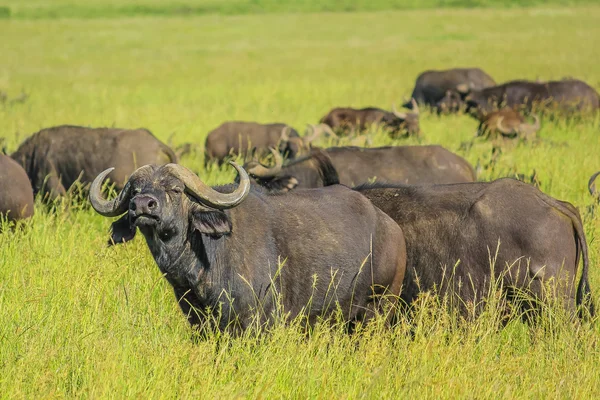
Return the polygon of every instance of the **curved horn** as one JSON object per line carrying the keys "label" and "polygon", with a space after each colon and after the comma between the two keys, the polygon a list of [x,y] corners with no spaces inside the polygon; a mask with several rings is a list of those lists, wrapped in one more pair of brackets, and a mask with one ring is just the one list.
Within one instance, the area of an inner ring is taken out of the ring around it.
{"label": "curved horn", "polygon": [[308,129],[312,133],[306,135],[302,138],[304,143],[307,144],[315,140],[320,136],[323,131],[322,129],[317,129],[316,125],[308,124]]}
{"label": "curved horn", "polygon": [[395,103],[393,103],[392,106],[392,111],[395,116],[401,119],[406,119],[407,115],[406,113],[400,113],[396,108]]}
{"label": "curved horn", "polygon": [[290,127],[289,126],[285,126],[282,130],[281,133],[280,140],[285,142],[289,141],[289,133]]}
{"label": "curved horn", "polygon": [[319,127],[332,138],[339,139],[338,135],[337,135],[329,125],[322,123],[318,125],[320,126]]}
{"label": "curved horn", "polygon": [[109,168],[102,172],[95,178],[90,187],[89,194],[89,199],[95,211],[106,217],[114,217],[125,213],[128,209],[128,204],[130,196],[130,181],[153,167],[150,165],[146,165],[139,168],[131,174],[125,186],[119,195],[114,200],[108,200],[104,199],[101,190],[102,184],[105,179],[115,168]]}
{"label": "curved horn", "polygon": [[329,125],[323,123],[316,125],[308,124],[313,133],[309,136],[308,135],[303,138],[305,144],[308,144],[314,140],[316,140],[324,131],[330,137],[338,139],[338,137],[334,131],[333,131]]}
{"label": "curved horn", "polygon": [[502,124],[502,122],[504,118],[504,116],[499,116],[496,121],[496,129],[502,133],[508,135],[514,134],[512,130],[507,130]]}
{"label": "curved horn", "polygon": [[419,109],[418,105],[415,99],[413,98],[411,98],[412,109],[414,114],[419,115],[420,112]]}
{"label": "curved horn", "polygon": [[275,163],[274,167],[267,167],[257,162],[255,166],[248,168],[248,173],[254,176],[262,178],[272,177],[276,175],[281,171],[283,164],[283,158],[279,152],[272,148],[269,148],[273,156]]}
{"label": "curved horn", "polygon": [[591,195],[594,196],[598,195],[598,193],[596,189],[595,181],[598,176],[600,175],[600,171],[599,171],[594,174],[591,177],[588,183],[588,188]]}
{"label": "curved horn", "polygon": [[245,170],[234,162],[228,162],[236,169],[240,177],[240,182],[238,187],[233,193],[221,193],[202,182],[198,176],[188,169],[178,164],[166,164],[163,168],[184,183],[187,192],[197,200],[202,203],[210,207],[221,210],[235,207],[243,201],[249,193],[251,185],[249,177]]}

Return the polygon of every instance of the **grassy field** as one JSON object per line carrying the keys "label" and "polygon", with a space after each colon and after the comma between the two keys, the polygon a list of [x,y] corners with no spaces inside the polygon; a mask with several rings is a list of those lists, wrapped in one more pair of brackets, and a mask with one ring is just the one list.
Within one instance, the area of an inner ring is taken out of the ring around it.
{"label": "grassy field", "polygon": [[125,2],[117,0],[27,0],[0,0],[0,18],[34,19],[75,18],[113,18],[137,16],[193,16],[210,14],[235,15],[267,13],[343,12],[447,8],[503,8],[526,7],[551,4],[556,5],[571,6],[585,4],[596,4],[598,0],[286,0],[177,0],[167,2],[163,0],[132,0]]}
{"label": "grassy field", "polygon": [[[277,326],[269,336],[216,337],[195,344],[168,285],[156,267],[142,238],[119,248],[105,248],[109,221],[83,206],[51,215],[39,208],[27,230],[0,233],[0,398],[68,397],[205,398],[470,398],[594,398],[600,396],[600,329],[598,324],[574,326],[551,313],[539,327],[532,328],[515,321],[498,331],[491,313],[465,327],[429,301],[421,307],[412,336],[406,323],[389,330],[376,323],[352,337],[322,325],[308,338],[292,327]],[[206,133],[224,120],[286,121],[301,130],[337,105],[387,107],[409,95],[416,75],[424,69],[479,65],[500,81],[516,78],[545,79],[577,76],[600,90],[600,24],[600,6],[571,8],[432,10],[338,13],[272,14],[265,15],[33,20],[28,18],[0,20],[0,89],[11,99],[29,93],[26,102],[0,104],[0,132],[10,152],[26,137],[41,128],[64,123],[94,126],[147,127],[164,141],[203,143]],[[600,215],[586,189],[587,178],[600,167],[599,119],[582,121],[542,121],[541,143],[506,145],[495,168],[482,171],[481,180],[537,170],[545,193],[574,203],[582,212],[592,256],[591,283],[597,303],[600,299],[599,245]],[[470,150],[461,150],[461,143],[472,139],[477,123],[465,115],[441,117],[422,113],[423,143],[439,143],[476,163],[489,161],[492,145],[478,141]],[[230,170],[204,172],[201,151],[181,160],[210,184],[232,181]],[[416,140],[392,141],[380,133],[372,136],[373,145],[414,144]],[[0,2],[24,8],[19,0]]]}

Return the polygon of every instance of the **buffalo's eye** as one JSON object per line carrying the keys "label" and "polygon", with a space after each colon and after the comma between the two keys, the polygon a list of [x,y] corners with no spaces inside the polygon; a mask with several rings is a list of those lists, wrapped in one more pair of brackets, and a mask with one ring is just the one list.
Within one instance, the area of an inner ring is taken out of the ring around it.
{"label": "buffalo's eye", "polygon": [[180,194],[183,193],[183,189],[179,187],[174,187],[168,190],[168,191],[176,194]]}

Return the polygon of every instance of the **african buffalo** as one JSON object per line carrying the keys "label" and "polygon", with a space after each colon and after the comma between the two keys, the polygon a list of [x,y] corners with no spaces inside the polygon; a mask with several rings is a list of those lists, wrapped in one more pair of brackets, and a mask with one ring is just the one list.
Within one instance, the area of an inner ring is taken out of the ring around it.
{"label": "african buffalo", "polygon": [[[180,165],[144,166],[132,174],[126,186],[115,200],[104,200],[100,190],[102,182],[112,169],[102,172],[94,181],[90,190],[90,200],[95,210],[103,216],[121,218],[112,224],[111,242],[118,243],[131,240],[139,227],[159,268],[173,288],[179,305],[193,327],[215,320],[220,329],[246,329],[260,313],[260,323],[271,323],[280,310],[292,317],[303,315],[311,324],[320,316],[326,317],[339,308],[348,322],[368,319],[381,304],[384,294],[391,303],[399,292],[405,271],[405,250],[403,234],[397,224],[359,193],[340,185],[312,190],[300,190],[284,195],[270,195],[257,188],[251,189],[250,179],[242,167],[232,163],[239,175],[239,186],[209,187],[193,173]],[[283,310],[277,308],[280,295]]]}
{"label": "african buffalo", "polygon": [[372,107],[360,109],[348,108],[334,108],[328,114],[321,118],[320,123],[325,124],[339,134],[352,134],[362,132],[368,129],[373,125],[382,126],[384,129],[389,130],[392,137],[416,135],[420,135],[419,118],[419,109],[415,102],[413,105],[413,112],[398,112],[392,105],[392,112],[386,111],[382,109]]}
{"label": "african buffalo", "polygon": [[34,200],[32,187],[26,173],[20,165],[8,156],[0,154],[0,221],[6,218],[9,222],[31,217],[34,212]]}
{"label": "african buffalo", "polygon": [[551,111],[556,111],[567,114],[596,111],[600,108],[600,98],[596,90],[580,80],[567,79],[567,80],[543,82],[534,82],[522,80],[511,81],[500,85],[477,90],[470,90],[465,99],[467,106],[467,111],[481,115],[491,112],[503,107],[507,107],[528,112],[547,109]]}
{"label": "african buffalo", "polygon": [[[566,308],[572,311],[585,302],[592,316],[594,312],[588,278],[589,265],[587,244],[580,216],[576,208],[569,203],[554,199],[532,186],[513,179],[504,178],[496,181],[447,185],[365,185],[354,188],[396,221],[402,228],[406,238],[407,256],[407,268],[401,298],[410,305],[421,293],[435,288],[443,295],[453,293],[461,299],[458,303],[462,312],[479,311],[480,301],[485,298],[493,282],[500,282],[509,301],[521,290],[542,299],[544,286],[554,280],[560,282],[557,294],[566,301]],[[579,262],[583,258],[583,269],[575,297],[574,285]],[[492,271],[491,260],[495,261]]]}
{"label": "african buffalo", "polygon": [[259,158],[267,153],[270,147],[276,148],[283,154],[290,158],[294,158],[304,145],[314,138],[306,138],[304,142],[297,131],[286,124],[280,123],[262,124],[254,122],[228,121],[208,133],[205,144],[205,163],[216,161],[220,166],[227,157],[241,155],[245,158],[250,152],[257,151]]}
{"label": "african buffalo", "polygon": [[[324,177],[322,171],[331,171],[322,167],[323,162],[322,157],[329,158],[333,168],[339,176],[339,181],[346,186],[353,186],[374,181],[380,182],[418,184],[431,183],[450,183],[473,182],[476,178],[474,169],[465,159],[437,145],[428,146],[393,146],[374,148],[344,147],[334,147],[321,150],[315,148],[309,156],[290,161],[287,165],[283,165],[282,160],[278,159],[275,166],[269,168],[255,161],[246,164],[246,169],[259,185],[267,187],[270,191],[285,191],[295,188],[314,188],[328,185],[326,176]],[[322,150],[324,156],[319,155]]]}
{"label": "african buffalo", "polygon": [[506,108],[488,113],[482,118],[477,131],[477,136],[516,138],[521,138],[529,140],[534,139],[537,132],[540,128],[540,121],[538,116],[534,115],[535,122],[532,124],[527,122],[525,118],[517,111],[509,108]]}
{"label": "african buffalo", "polygon": [[[411,97],[419,104],[427,105],[433,107],[439,112],[453,112],[458,111],[462,104],[461,94],[465,94],[470,90],[477,90],[496,85],[495,81],[487,74],[482,70],[478,68],[456,68],[447,70],[432,70],[426,71],[420,74],[417,79]],[[412,103],[408,102],[404,106],[409,109],[412,108]]]}
{"label": "african buffalo", "polygon": [[11,155],[25,170],[33,187],[34,194],[41,192],[52,200],[62,195],[77,181],[83,184],[89,183],[101,172],[112,165],[116,169],[109,175],[116,188],[122,188],[128,177],[139,166],[150,164],[173,163],[178,159],[171,149],[160,141],[147,129],[90,128],[78,126],[64,125],[41,130],[30,137]]}

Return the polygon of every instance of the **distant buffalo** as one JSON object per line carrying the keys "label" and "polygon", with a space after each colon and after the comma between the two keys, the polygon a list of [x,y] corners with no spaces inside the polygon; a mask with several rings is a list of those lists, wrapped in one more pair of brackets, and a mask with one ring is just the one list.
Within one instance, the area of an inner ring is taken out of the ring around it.
{"label": "distant buffalo", "polygon": [[322,132],[313,128],[312,135],[301,137],[295,129],[283,123],[262,124],[254,122],[230,121],[222,124],[208,134],[205,144],[205,162],[215,161],[221,165],[226,158],[240,155],[246,158],[251,152],[254,156],[261,157],[268,154],[268,148],[275,148],[286,157],[294,158]]}
{"label": "distant buffalo", "polygon": [[148,164],[161,164],[177,162],[177,157],[171,149],[160,141],[149,131],[145,129],[88,128],[86,127],[65,125],[41,130],[25,140],[11,157],[23,167],[29,177],[35,193],[41,192],[53,199],[65,194],[68,189],[77,181],[83,184],[91,183],[95,176],[112,165],[116,169],[108,176],[117,188],[122,188],[131,173],[140,166]]}
{"label": "distant buffalo", "polygon": [[392,137],[396,137],[416,135],[420,135],[419,116],[419,109],[415,102],[412,107],[413,112],[399,112],[392,105],[392,112],[377,108],[372,107],[360,109],[348,108],[334,108],[326,115],[321,118],[320,123],[325,124],[339,134],[353,134],[363,132],[367,130],[372,126],[379,126],[389,131]]}
{"label": "distant buffalo", "polygon": [[503,107],[513,108],[521,111],[530,112],[537,109],[555,111],[568,115],[573,113],[596,112],[600,107],[600,98],[596,90],[581,80],[567,79],[567,80],[543,82],[535,82],[522,80],[512,81],[500,85],[479,90],[471,89],[465,99],[469,111],[479,115],[491,112]]}
{"label": "distant buffalo", "polygon": [[10,222],[31,217],[34,212],[34,202],[33,191],[27,175],[21,166],[7,155],[0,154],[0,219],[6,219]]}
{"label": "distant buffalo", "polygon": [[237,332],[247,328],[301,315],[311,324],[336,312],[352,327],[355,322],[368,320],[387,304],[395,304],[405,272],[406,252],[401,227],[359,193],[340,185],[312,190],[298,191],[284,195],[271,195],[251,187],[249,177],[242,168],[233,163],[239,174],[239,185],[212,188],[184,166],[173,164],[161,166],[147,165],[134,172],[124,189],[113,201],[104,199],[100,190],[103,181],[110,170],[102,172],[94,181],[90,190],[90,200],[95,210],[105,217],[121,217],[112,224],[111,242],[120,243],[133,239],[137,229],[142,233],[161,272],[174,289],[176,300],[192,326],[202,328],[215,322],[218,329]]}
{"label": "distant buffalo", "polygon": [[477,136],[498,137],[514,138],[533,139],[540,128],[540,121],[538,116],[534,115],[535,122],[532,124],[527,122],[525,118],[517,111],[509,108],[504,109],[488,113],[483,116],[477,131]]}
{"label": "distant buffalo", "polygon": [[[447,70],[434,70],[426,71],[420,74],[417,79],[411,96],[417,103],[432,107],[439,112],[455,112],[459,110],[463,103],[462,97],[467,94],[470,90],[480,90],[491,86],[495,86],[496,82],[487,74],[482,70],[478,68],[456,68]],[[408,102],[404,106],[408,108],[413,108],[412,102]]]}
{"label": "distant buffalo", "polygon": [[474,182],[476,178],[474,169],[465,159],[437,145],[427,146],[393,146],[374,148],[346,147],[334,147],[326,149],[313,149],[311,155],[290,161],[285,166],[279,158],[273,167],[267,167],[255,161],[246,164],[247,171],[260,185],[274,191],[285,191],[295,188],[310,188],[328,186],[327,180],[323,175],[323,157],[329,159],[341,183],[350,187],[369,182],[406,183],[410,184]]}

